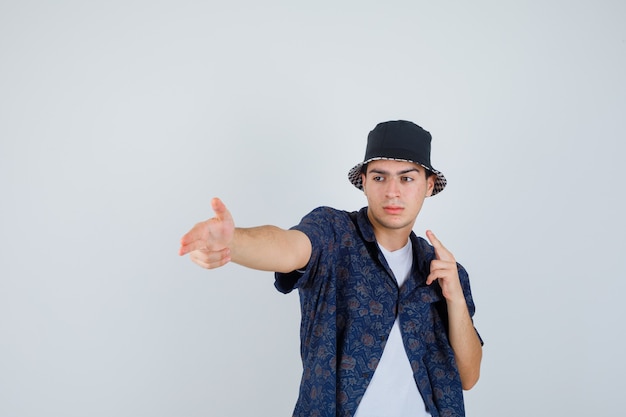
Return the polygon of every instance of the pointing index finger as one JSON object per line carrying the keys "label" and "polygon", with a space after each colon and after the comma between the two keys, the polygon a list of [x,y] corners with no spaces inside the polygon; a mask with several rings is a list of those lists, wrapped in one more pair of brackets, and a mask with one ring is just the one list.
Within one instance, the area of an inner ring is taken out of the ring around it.
{"label": "pointing index finger", "polygon": [[426,233],[427,237],[431,243],[434,248],[435,252],[436,258],[440,260],[454,260],[453,256],[443,245],[431,230],[427,230]]}

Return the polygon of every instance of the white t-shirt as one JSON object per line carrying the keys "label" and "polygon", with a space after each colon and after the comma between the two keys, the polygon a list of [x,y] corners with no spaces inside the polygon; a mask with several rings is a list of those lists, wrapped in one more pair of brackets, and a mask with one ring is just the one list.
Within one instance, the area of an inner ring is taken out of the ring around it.
{"label": "white t-shirt", "polygon": [[[401,335],[399,318],[396,318],[377,368],[355,413],[355,417],[426,417],[430,416],[416,385],[410,363],[404,347]],[[409,240],[406,246],[396,251],[391,252],[379,246],[397,280],[400,288],[411,272],[413,258],[411,241]]]}

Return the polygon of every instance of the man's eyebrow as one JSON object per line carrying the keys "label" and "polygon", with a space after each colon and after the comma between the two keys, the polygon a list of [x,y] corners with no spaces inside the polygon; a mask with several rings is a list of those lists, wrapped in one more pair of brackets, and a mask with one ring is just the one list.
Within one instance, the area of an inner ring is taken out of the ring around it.
{"label": "man's eyebrow", "polygon": [[[412,168],[411,168],[397,172],[396,175],[401,175],[406,174],[410,172],[418,172],[419,174],[420,170],[416,167]],[[385,175],[389,175],[390,173],[389,171],[378,169],[373,168],[368,172],[373,173]]]}

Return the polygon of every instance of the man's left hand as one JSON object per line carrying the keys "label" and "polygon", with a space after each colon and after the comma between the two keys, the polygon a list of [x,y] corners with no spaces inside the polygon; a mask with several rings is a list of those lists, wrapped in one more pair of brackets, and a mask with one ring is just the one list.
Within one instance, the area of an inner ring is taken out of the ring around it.
{"label": "man's left hand", "polygon": [[427,230],[426,235],[433,247],[435,252],[435,259],[431,261],[430,272],[425,283],[429,285],[436,280],[438,280],[444,296],[448,302],[465,302],[464,296],[460,282],[456,261],[452,253],[444,247],[432,231]]}

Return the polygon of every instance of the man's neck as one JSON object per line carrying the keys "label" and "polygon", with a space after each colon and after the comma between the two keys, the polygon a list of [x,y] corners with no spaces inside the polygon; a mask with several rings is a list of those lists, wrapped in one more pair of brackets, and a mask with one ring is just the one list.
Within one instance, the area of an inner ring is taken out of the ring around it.
{"label": "man's neck", "polygon": [[398,250],[404,247],[407,243],[409,238],[410,232],[402,229],[400,230],[391,230],[387,229],[383,230],[377,230],[374,227],[374,233],[376,237],[378,244],[387,250],[391,252]]}

